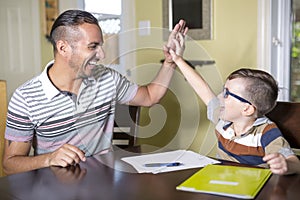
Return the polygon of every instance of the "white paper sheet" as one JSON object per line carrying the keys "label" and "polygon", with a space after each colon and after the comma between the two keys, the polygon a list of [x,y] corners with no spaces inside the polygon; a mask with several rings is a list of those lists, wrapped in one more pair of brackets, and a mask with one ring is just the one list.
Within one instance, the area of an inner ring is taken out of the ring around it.
{"label": "white paper sheet", "polygon": [[[212,159],[194,152],[187,150],[174,150],[176,151],[172,151],[160,153],[148,154],[139,156],[125,157],[120,160],[122,160],[128,163],[134,167],[138,172],[139,173],[154,173],[154,174],[158,173],[174,171],[195,168],[203,167],[209,164],[213,164],[220,163],[219,161]],[[172,163],[175,162],[179,162],[183,165],[168,167],[165,166],[161,167],[146,167],[143,165],[150,163]]]}

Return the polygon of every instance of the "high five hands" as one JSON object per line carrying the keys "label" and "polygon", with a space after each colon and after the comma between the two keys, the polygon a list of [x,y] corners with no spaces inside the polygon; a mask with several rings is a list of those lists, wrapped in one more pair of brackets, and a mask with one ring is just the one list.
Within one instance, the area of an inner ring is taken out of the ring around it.
{"label": "high five hands", "polygon": [[167,44],[163,46],[163,49],[165,57],[165,61],[169,63],[173,63],[173,61],[172,57],[170,53],[170,50],[173,50],[177,55],[177,52],[179,56],[183,56],[184,49],[185,47],[184,42],[184,38],[186,35],[188,31],[188,27],[186,27],[186,23],[184,20],[180,20],[175,26],[172,31],[168,39],[168,40]]}

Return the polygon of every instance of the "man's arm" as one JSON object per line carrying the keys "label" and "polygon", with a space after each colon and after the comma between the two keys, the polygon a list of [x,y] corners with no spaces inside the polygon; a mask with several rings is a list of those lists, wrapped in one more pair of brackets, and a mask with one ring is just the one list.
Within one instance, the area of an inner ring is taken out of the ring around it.
{"label": "man's arm", "polygon": [[83,152],[78,148],[72,145],[66,144],[61,147],[57,150],[51,153],[35,156],[29,156],[31,146],[31,142],[17,142],[13,141],[5,140],[5,143],[3,159],[3,169],[6,174],[11,174],[23,172],[37,169],[52,166],[57,166],[66,167],[66,166],[78,163],[81,161],[85,161],[85,157]]}
{"label": "man's arm", "polygon": [[147,85],[143,86],[139,86],[137,93],[133,100],[129,101],[131,105],[146,106],[151,106],[159,102],[160,100],[165,94],[167,90],[175,69],[176,65],[173,61],[171,56],[169,52],[170,49],[175,49],[176,47],[173,41],[175,39],[177,39],[177,34],[180,33],[185,36],[189,28],[185,27],[185,22],[184,20],[180,20],[178,24],[176,24],[169,37],[167,44],[163,47],[164,57],[165,55],[165,60],[160,70],[155,78],[152,82]]}
{"label": "man's arm", "polygon": [[175,64],[171,63],[166,63],[166,60],[158,73],[156,77],[152,82],[145,86],[139,86],[137,93],[134,98],[134,99],[130,101],[131,106],[132,105],[145,106],[149,107],[159,102],[162,97],[163,97],[167,90],[173,74],[175,69]]}

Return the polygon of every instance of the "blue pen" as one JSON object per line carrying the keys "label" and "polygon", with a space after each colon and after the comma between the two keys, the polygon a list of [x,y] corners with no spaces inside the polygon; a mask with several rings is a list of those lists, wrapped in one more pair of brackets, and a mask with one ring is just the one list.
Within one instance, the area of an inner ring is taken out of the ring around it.
{"label": "blue pen", "polygon": [[146,167],[173,167],[183,165],[182,163],[178,162],[172,162],[168,163],[149,163],[143,165]]}

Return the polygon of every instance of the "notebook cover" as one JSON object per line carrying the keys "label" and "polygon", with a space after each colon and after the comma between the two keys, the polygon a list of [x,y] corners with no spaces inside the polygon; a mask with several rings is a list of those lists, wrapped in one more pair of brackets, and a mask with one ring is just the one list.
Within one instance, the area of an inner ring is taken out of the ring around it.
{"label": "notebook cover", "polygon": [[260,168],[242,167],[235,166],[217,165],[207,165],[194,174],[178,186],[177,185],[176,189],[185,191],[206,193],[227,196],[246,199],[251,199],[255,197],[264,185],[272,173],[269,169]]}

